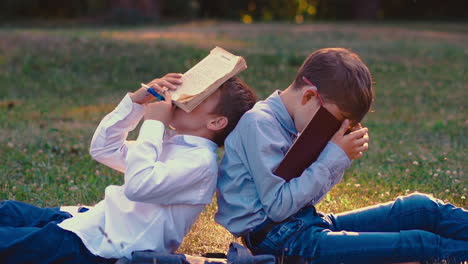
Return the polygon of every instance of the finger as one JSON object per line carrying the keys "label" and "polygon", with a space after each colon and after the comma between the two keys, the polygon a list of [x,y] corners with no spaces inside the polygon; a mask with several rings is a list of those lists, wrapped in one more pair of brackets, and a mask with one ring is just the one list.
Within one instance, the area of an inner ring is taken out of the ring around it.
{"label": "finger", "polygon": [[164,82],[163,86],[168,88],[170,90],[175,90],[178,88],[175,86],[176,85],[172,83],[165,79],[162,79],[163,84]]}
{"label": "finger", "polygon": [[169,89],[174,90],[176,89],[176,85],[175,87],[174,84],[171,83],[164,79],[159,79],[157,83],[157,84],[163,88],[164,91],[164,87],[168,88]]}
{"label": "finger", "polygon": [[363,152],[358,152],[354,157],[355,161],[357,159],[359,159],[363,157]]}
{"label": "finger", "polygon": [[165,99],[165,94],[164,94],[167,90],[167,88],[162,88],[156,84],[154,84],[150,87],[155,90],[157,94],[153,94],[153,97],[157,98],[159,102],[160,101],[164,101]]}
{"label": "finger", "polygon": [[184,74],[178,73],[169,73],[165,75],[164,78],[168,77],[180,79],[183,75]]}
{"label": "finger", "polygon": [[175,85],[179,85],[182,84],[182,80],[178,78],[166,77],[164,77],[164,79],[171,83]]}
{"label": "finger", "polygon": [[162,93],[164,90],[156,83],[150,83],[147,85],[154,89],[159,93]]}
{"label": "finger", "polygon": [[158,86],[160,85],[154,82],[151,82],[147,84],[147,85],[155,90],[156,90],[157,93],[162,92],[163,88],[162,90],[161,86]]}
{"label": "finger", "polygon": [[355,150],[358,152],[364,152],[368,150],[368,143],[365,143],[361,146],[356,148]]}
{"label": "finger", "polygon": [[363,137],[368,131],[368,129],[366,128],[362,128],[356,131],[354,131],[348,134],[348,136],[352,138],[353,139],[357,139]]}
{"label": "finger", "polygon": [[363,128],[361,124],[362,123],[358,123],[352,127],[351,130],[352,131],[356,131],[362,128]]}
{"label": "finger", "polygon": [[361,152],[356,152],[349,157],[353,160],[360,159],[363,155],[363,153]]}
{"label": "finger", "polygon": [[164,96],[166,102],[172,104],[172,97],[171,92],[170,92],[166,90],[166,91],[163,92],[163,96]]}
{"label": "finger", "polygon": [[360,146],[364,144],[364,143],[368,143],[369,142],[369,138],[367,134],[364,135],[364,136],[355,140],[354,143],[355,146]]}

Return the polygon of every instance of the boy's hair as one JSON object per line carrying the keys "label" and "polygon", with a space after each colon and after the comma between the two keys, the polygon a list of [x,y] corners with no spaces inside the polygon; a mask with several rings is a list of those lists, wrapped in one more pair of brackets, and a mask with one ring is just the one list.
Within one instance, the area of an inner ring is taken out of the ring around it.
{"label": "boy's hair", "polygon": [[218,146],[223,146],[225,139],[228,135],[235,127],[243,114],[252,108],[256,102],[257,98],[253,90],[237,76],[233,76],[221,85],[219,89],[220,95],[218,102],[212,113],[227,117],[228,123],[224,129],[216,133],[213,140]]}
{"label": "boy's hair", "polygon": [[373,100],[374,94],[372,86],[372,78],[369,70],[359,56],[348,49],[340,48],[324,48],[311,53],[299,69],[293,85],[294,88],[299,89],[306,85],[302,78],[305,77],[316,86],[324,101],[331,103],[336,104],[340,110],[349,114],[350,121],[360,122],[369,110]]}

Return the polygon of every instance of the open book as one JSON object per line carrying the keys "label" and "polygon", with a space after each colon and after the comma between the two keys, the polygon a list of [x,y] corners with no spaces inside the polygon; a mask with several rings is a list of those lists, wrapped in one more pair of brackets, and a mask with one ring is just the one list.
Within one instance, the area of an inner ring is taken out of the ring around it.
{"label": "open book", "polygon": [[177,106],[187,112],[190,112],[217,89],[227,80],[247,68],[246,60],[243,57],[234,55],[219,47],[216,47],[211,50],[210,54],[186,72],[183,75],[182,79],[183,83],[176,90],[171,93],[173,102]]}
{"label": "open book", "polygon": [[290,148],[281,162],[274,172],[276,175],[281,177],[287,181],[300,176],[306,168],[316,161],[318,157],[329,141],[340,127],[342,123],[332,115],[327,109],[322,106],[317,112],[298,137]]}

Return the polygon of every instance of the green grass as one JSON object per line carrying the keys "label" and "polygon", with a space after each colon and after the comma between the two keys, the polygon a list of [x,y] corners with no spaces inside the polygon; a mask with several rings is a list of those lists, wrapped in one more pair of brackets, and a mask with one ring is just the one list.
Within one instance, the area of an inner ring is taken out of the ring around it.
{"label": "green grass", "polygon": [[[123,183],[122,175],[92,160],[88,153],[88,147],[93,133],[101,118],[115,106],[126,92],[136,90],[141,82],[145,82],[169,72],[183,72],[208,53],[214,45],[219,45],[245,57],[250,67],[240,76],[254,88],[262,100],[274,90],[286,88],[293,79],[296,71],[307,54],[318,48],[334,46],[348,47],[360,54],[373,73],[377,98],[372,111],[363,122],[370,128],[370,151],[347,171],[341,184],[334,188],[317,207],[323,212],[340,212],[394,199],[395,197],[416,191],[428,193],[459,206],[467,207],[466,156],[468,115],[466,110],[467,86],[466,63],[468,59],[467,36],[463,25],[447,24],[310,24],[304,25],[282,24],[262,24],[248,25],[205,22],[198,24],[128,28],[0,28],[0,199],[14,199],[42,206],[93,204],[103,198],[106,185]],[[190,254],[225,251],[233,237],[211,219],[216,210],[215,201],[204,211],[179,251]],[[129,136],[135,138],[136,132]]]}

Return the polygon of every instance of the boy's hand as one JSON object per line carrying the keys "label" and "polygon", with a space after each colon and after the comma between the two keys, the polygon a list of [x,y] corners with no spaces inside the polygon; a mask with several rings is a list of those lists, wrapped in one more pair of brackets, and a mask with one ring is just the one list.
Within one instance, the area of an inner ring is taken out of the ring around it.
{"label": "boy's hand", "polygon": [[142,87],[130,95],[130,97],[133,103],[144,104],[145,104],[154,99],[154,98],[151,94],[146,91],[146,88]]}
{"label": "boy's hand", "polygon": [[[164,77],[155,79],[150,82],[147,85],[155,89],[161,94],[163,93],[159,91],[168,90],[174,90],[178,87],[175,86],[182,84],[182,79],[181,81],[182,74],[178,73],[167,73]],[[143,104],[149,103],[151,101],[155,98],[145,90],[147,89],[142,87],[130,95],[131,98],[134,103]]]}
{"label": "boy's hand", "polygon": [[364,127],[363,129],[360,125],[355,127],[349,134],[345,134],[349,127],[350,121],[346,119],[342,124],[342,125],[332,138],[331,141],[340,146],[350,159],[353,160],[358,159],[362,157],[364,152],[368,150],[368,141],[369,143],[368,129]]}
{"label": "boy's hand", "polygon": [[144,113],[145,120],[158,120],[162,122],[165,126],[168,126],[172,118],[175,107],[172,103],[171,94],[166,90],[158,90],[158,93],[162,94],[165,98],[165,101],[160,101],[147,104],[145,110],[145,115]]}

